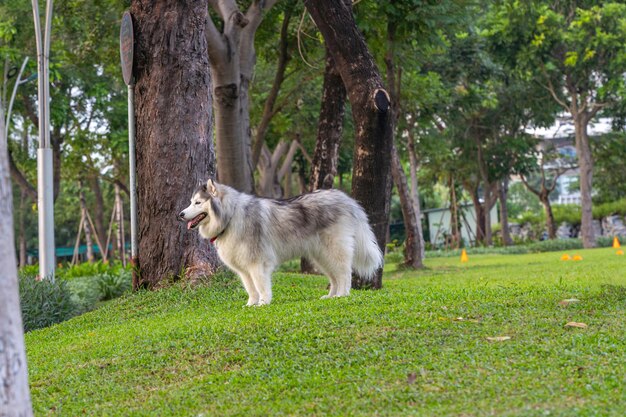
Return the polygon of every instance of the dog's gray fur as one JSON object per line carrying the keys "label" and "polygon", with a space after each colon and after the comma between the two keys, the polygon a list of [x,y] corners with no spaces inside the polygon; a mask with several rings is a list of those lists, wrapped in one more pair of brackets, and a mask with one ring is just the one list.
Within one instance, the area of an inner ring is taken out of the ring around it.
{"label": "dog's gray fur", "polygon": [[351,274],[353,269],[362,277],[371,277],[382,264],[383,258],[362,206],[339,190],[321,190],[284,200],[260,198],[239,192],[232,188],[210,180],[195,191],[191,199],[191,204],[179,214],[179,218],[188,222],[188,230],[198,227],[201,235],[215,243],[219,256],[226,265],[238,274],[249,296],[247,306],[269,304],[272,298],[271,275],[275,268],[286,260],[304,256],[330,279],[330,292],[322,298],[348,296],[351,286]]}

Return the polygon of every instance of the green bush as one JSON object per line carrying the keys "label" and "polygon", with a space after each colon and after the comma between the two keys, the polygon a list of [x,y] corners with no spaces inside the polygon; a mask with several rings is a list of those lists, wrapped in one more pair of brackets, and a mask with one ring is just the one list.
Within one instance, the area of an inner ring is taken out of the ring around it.
{"label": "green bush", "polygon": [[601,219],[608,216],[615,215],[626,216],[626,199],[623,199],[615,201],[606,203],[593,206],[592,210],[594,219]]}
{"label": "green bush", "polygon": [[556,226],[558,227],[561,223],[566,222],[573,225],[579,225],[581,222],[581,206],[571,204],[567,204],[559,205],[556,204],[552,206],[552,208]]}
{"label": "green bush", "polygon": [[80,277],[95,276],[109,273],[112,274],[117,274],[124,269],[120,262],[112,262],[112,263],[100,261],[90,263],[88,262],[79,263],[75,265],[69,265],[56,269],[56,277],[64,279],[68,279]]}
{"label": "green bush", "polygon": [[76,315],[80,312],[79,306],[73,301],[71,292],[64,280],[57,280],[53,282],[47,280],[37,281],[34,275],[30,274],[21,274],[19,280],[19,287],[22,315],[24,330],[29,331],[49,326],[66,320]]}
{"label": "green bush", "polygon": [[131,273],[126,270],[122,270],[119,274],[106,273],[98,276],[96,281],[100,292],[100,301],[104,301],[119,297],[120,296],[127,291],[131,289],[132,282]]}

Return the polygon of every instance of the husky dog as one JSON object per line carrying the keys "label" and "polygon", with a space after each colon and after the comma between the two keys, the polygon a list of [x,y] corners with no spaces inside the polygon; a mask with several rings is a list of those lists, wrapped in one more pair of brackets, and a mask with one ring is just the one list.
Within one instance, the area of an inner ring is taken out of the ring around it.
{"label": "husky dog", "polygon": [[339,190],[321,190],[284,200],[261,198],[239,192],[228,186],[209,180],[194,192],[189,206],[179,213],[179,219],[187,222],[187,229],[199,229],[200,235],[214,243],[221,259],[228,267],[238,274],[249,296],[247,306],[270,304],[272,298],[271,275],[275,268],[286,260],[304,256],[330,279],[330,292],[322,298],[349,296],[352,270],[369,279],[383,263],[383,256],[368,222],[365,212],[357,202]]}

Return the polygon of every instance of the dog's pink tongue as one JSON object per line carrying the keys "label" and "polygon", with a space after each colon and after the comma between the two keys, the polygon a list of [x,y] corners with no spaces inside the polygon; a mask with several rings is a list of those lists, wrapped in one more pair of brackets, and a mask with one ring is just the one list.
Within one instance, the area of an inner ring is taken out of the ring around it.
{"label": "dog's pink tongue", "polygon": [[187,224],[187,228],[189,231],[192,227],[192,222],[194,221],[189,221]]}

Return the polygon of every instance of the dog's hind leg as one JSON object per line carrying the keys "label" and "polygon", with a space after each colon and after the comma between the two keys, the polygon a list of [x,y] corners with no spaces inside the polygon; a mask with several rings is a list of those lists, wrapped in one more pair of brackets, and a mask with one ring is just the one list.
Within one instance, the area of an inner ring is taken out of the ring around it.
{"label": "dog's hind leg", "polygon": [[249,298],[246,306],[253,306],[258,304],[260,296],[253,281],[251,277],[247,271],[240,271],[236,271],[240,278],[245,289],[248,294]]}
{"label": "dog's hind leg", "polygon": [[258,303],[255,305],[265,305],[270,304],[272,297],[272,284],[271,279],[272,269],[266,265],[254,265],[248,271],[252,281],[259,295]]}
{"label": "dog's hind leg", "polygon": [[351,288],[351,269],[352,255],[347,251],[343,245],[330,246],[323,253],[315,257],[314,263],[318,264],[321,270],[329,277],[330,283],[330,289],[329,294],[321,298],[326,298],[348,296]]}
{"label": "dog's hind leg", "polygon": [[325,262],[322,256],[314,255],[309,253],[308,259],[315,267],[315,268],[321,272],[329,278],[330,286],[329,293],[321,297],[323,299],[330,298],[336,296],[337,290],[338,285],[336,280],[336,276],[332,268],[327,267]]}

